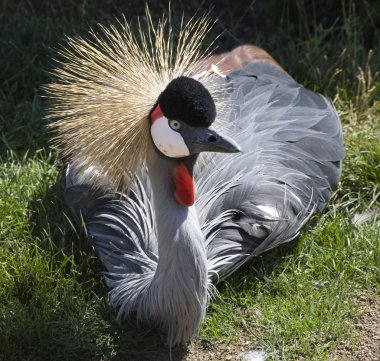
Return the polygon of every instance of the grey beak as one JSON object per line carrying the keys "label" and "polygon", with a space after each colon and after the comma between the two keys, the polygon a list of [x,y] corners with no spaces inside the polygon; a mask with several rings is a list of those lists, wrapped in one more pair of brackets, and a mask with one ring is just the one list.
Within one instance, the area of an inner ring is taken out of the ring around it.
{"label": "grey beak", "polygon": [[240,146],[231,138],[211,128],[192,128],[191,132],[181,133],[189,149],[191,154],[196,154],[207,151],[214,152],[234,153],[242,151]]}

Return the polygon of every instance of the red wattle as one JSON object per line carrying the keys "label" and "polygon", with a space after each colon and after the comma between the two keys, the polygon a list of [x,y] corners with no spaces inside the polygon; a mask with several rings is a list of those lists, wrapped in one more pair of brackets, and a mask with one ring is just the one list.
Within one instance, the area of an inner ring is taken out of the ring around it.
{"label": "red wattle", "polygon": [[186,166],[181,162],[180,165],[175,168],[173,172],[173,177],[175,185],[175,189],[174,196],[177,202],[185,207],[189,207],[193,205],[195,201],[195,185],[193,177],[190,174]]}
{"label": "red wattle", "polygon": [[153,112],[151,114],[151,123],[153,124],[156,119],[163,117],[163,113],[159,105],[157,105]]}

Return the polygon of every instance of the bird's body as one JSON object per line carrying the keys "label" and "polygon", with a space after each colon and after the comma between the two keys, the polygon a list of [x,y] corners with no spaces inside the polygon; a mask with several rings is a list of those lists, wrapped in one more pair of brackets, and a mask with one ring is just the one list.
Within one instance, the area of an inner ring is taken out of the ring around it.
{"label": "bird's body", "polygon": [[[145,165],[141,164],[127,195],[116,193],[112,183],[99,189],[92,186],[94,177],[103,178],[96,164],[76,169],[78,165],[71,165],[67,173],[66,199],[77,218],[83,217],[87,232],[106,270],[106,280],[111,289],[110,302],[118,311],[119,321],[134,313],[140,321],[154,324],[164,331],[170,346],[188,341],[194,337],[204,317],[211,284],[234,271],[243,263],[252,257],[295,238],[313,212],[324,208],[340,176],[342,159],[344,155],[340,122],[331,103],[322,96],[307,90],[298,84],[272,60],[247,58],[236,66],[231,66],[227,77],[214,77],[212,87],[226,89],[222,95],[228,107],[222,131],[241,145],[242,152],[234,154],[212,153],[210,157],[197,161],[200,143],[196,135],[204,129],[208,132],[209,126],[171,123],[164,97],[171,92],[166,90],[159,97],[150,114],[152,140],[149,145]],[[178,133],[173,133],[167,145],[162,140],[160,131],[154,130],[155,124],[169,124],[172,130],[182,125],[179,131],[185,141],[173,149],[173,156],[165,155]],[[228,137],[220,142],[218,133],[207,133],[208,147],[212,142],[216,150],[231,152],[239,149]],[[213,111],[202,105],[200,122],[206,121],[204,115]],[[176,157],[175,150],[180,148],[182,153]],[[227,54],[219,64],[226,64]]]}

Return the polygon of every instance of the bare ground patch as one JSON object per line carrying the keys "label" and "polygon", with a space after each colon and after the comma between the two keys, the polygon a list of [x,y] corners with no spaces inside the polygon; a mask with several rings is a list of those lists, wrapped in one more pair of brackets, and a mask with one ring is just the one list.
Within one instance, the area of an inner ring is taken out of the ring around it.
{"label": "bare ground patch", "polygon": [[338,349],[333,352],[332,357],[333,360],[349,361],[380,361],[380,298],[369,298],[364,296],[360,296],[357,301],[364,313],[355,328],[358,337],[357,341],[351,342],[347,342],[339,346]]}
{"label": "bare ground patch", "polygon": [[[173,349],[171,355],[171,361],[217,361],[242,360],[242,354],[252,349],[255,349],[255,345],[252,345],[249,340],[243,337],[240,337],[238,343],[232,344],[218,343],[220,342],[211,343],[200,341],[196,341],[192,343],[187,347]],[[169,349],[163,346],[159,346],[156,350],[136,352],[134,356],[128,359],[132,361],[168,361],[170,358],[170,354]]]}

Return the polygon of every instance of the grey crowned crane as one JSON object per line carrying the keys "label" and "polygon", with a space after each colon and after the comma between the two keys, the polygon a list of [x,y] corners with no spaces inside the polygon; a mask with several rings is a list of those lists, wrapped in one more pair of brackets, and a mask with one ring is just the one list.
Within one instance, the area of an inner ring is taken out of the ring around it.
{"label": "grey crowned crane", "polygon": [[79,38],[68,40],[68,47],[60,52],[63,59],[55,71],[56,82],[47,86],[52,103],[49,118],[56,120],[51,126],[56,132],[55,139],[68,163],[65,197],[78,223],[84,226],[105,269],[106,282],[110,288],[109,303],[117,309],[117,319],[121,321],[132,315],[139,321],[157,326],[165,335],[167,344],[172,346],[189,341],[195,336],[204,317],[212,283],[229,275],[249,259],[295,238],[313,213],[324,208],[341,174],[341,161],[344,156],[341,125],[332,104],[322,96],[302,87],[262,49],[248,45],[218,56],[201,51],[201,44],[211,25],[205,17],[182,24],[176,42],[169,23],[163,19],[156,27],[147,11],[147,28],[140,27],[135,34],[126,23],[92,32],[90,40]]}

